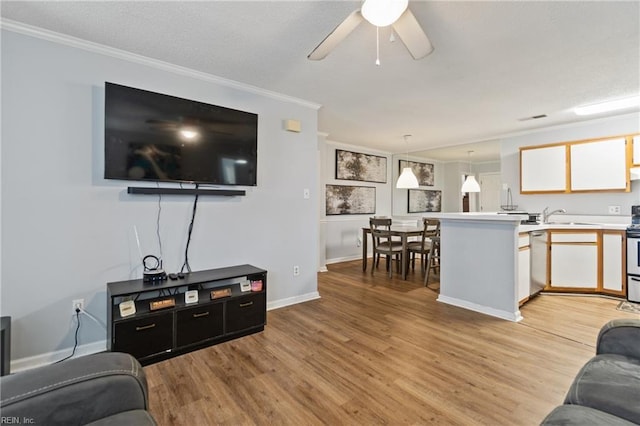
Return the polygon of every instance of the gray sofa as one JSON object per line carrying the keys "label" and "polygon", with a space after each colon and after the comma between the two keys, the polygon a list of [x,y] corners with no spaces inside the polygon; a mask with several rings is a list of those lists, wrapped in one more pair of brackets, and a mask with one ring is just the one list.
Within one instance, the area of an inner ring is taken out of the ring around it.
{"label": "gray sofa", "polygon": [[19,419],[19,424],[56,425],[70,426],[75,425],[157,425],[147,410],[148,406],[147,384],[145,374],[137,360],[126,353],[107,352],[82,357],[6,376],[0,377],[1,409],[3,419]]}
{"label": "gray sofa", "polygon": [[640,319],[621,319],[610,321],[601,329],[597,340],[596,355],[583,366],[574,380],[565,398],[564,405],[557,407],[542,421],[542,425],[627,425],[640,424]]}

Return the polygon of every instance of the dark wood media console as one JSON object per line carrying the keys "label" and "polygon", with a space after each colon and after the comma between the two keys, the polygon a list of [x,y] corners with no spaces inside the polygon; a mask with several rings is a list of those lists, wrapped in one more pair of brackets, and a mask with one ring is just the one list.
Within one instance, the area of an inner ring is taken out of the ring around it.
{"label": "dark wood media console", "polygon": [[[175,280],[168,279],[157,283],[145,282],[141,279],[107,283],[107,338],[109,351],[129,352],[145,365],[208,346],[262,331],[266,323],[266,301],[267,271],[250,265],[240,265],[231,267],[193,272]],[[135,314],[131,308],[122,315],[120,304],[128,301],[135,306]],[[197,292],[197,301],[188,304],[186,294],[188,290]],[[241,290],[244,283],[245,291]]]}

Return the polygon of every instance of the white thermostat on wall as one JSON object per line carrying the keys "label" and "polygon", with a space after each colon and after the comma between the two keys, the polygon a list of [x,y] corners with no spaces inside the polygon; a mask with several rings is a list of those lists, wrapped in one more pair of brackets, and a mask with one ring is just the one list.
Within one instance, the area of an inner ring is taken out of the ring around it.
{"label": "white thermostat on wall", "polygon": [[198,290],[189,290],[185,292],[185,303],[189,304],[190,303],[194,303],[198,302]]}

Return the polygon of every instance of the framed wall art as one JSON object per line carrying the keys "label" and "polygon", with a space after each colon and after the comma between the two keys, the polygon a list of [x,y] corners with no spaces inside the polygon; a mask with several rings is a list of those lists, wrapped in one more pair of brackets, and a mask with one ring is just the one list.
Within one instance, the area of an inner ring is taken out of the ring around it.
{"label": "framed wall art", "polygon": [[408,192],[408,213],[435,212],[441,212],[441,190],[431,190],[409,189]]}
{"label": "framed wall art", "polygon": [[366,154],[336,149],[336,166],[335,179],[350,180],[380,183],[387,183],[387,157]]}
{"label": "framed wall art", "polygon": [[326,184],[326,215],[339,215],[362,214],[375,214],[376,198],[375,187],[339,185],[334,185]]}
{"label": "framed wall art", "polygon": [[405,167],[410,167],[417,178],[418,182],[420,186],[434,186],[434,164],[402,160],[399,160],[399,172],[401,173]]}

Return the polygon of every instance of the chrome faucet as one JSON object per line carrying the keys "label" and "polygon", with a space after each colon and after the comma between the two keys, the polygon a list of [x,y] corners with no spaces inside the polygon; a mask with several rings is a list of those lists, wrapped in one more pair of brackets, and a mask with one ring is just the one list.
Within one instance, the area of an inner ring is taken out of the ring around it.
{"label": "chrome faucet", "polygon": [[542,213],[542,222],[543,224],[547,224],[549,219],[553,214],[560,213],[566,213],[566,209],[559,209],[548,212],[549,207],[545,207],[545,208]]}

